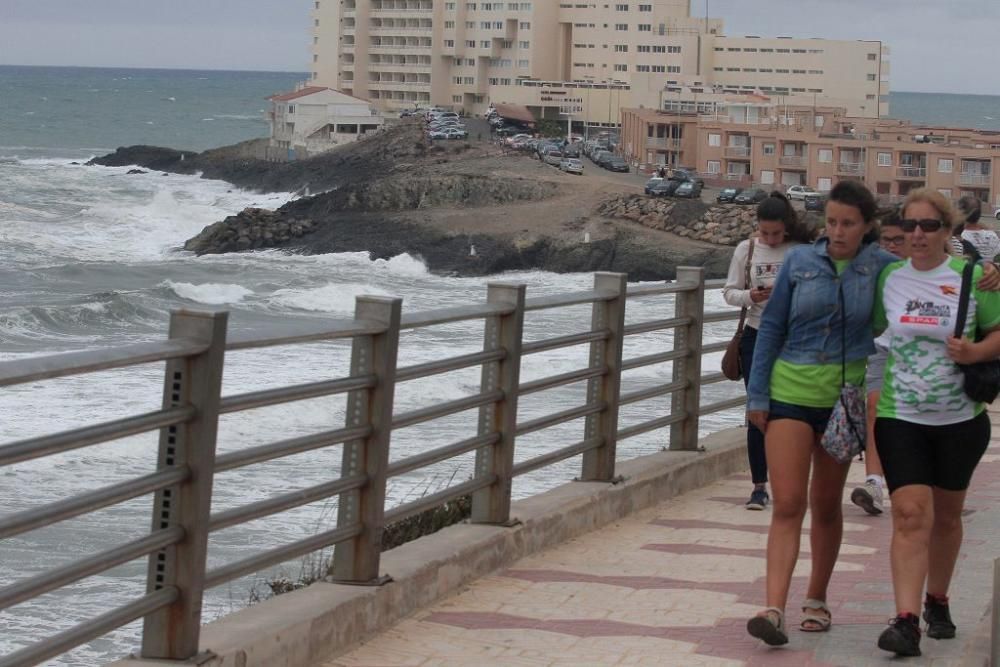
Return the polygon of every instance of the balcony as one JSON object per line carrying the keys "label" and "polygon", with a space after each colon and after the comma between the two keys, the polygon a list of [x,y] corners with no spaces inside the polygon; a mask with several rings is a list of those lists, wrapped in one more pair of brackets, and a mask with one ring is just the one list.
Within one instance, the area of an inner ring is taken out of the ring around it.
{"label": "balcony", "polygon": [[725,157],[738,159],[743,158],[749,159],[751,152],[751,148],[748,146],[727,146],[725,149]]}
{"label": "balcony", "polygon": [[681,148],[681,139],[675,138],[663,138],[649,137],[646,141],[646,148],[653,149],[659,148],[660,149],[673,149],[677,150]]}
{"label": "balcony", "polygon": [[865,164],[860,162],[839,162],[837,166],[837,174],[858,175],[863,175],[865,172]]}
{"label": "balcony", "polygon": [[927,170],[926,167],[919,167],[905,166],[897,168],[897,179],[917,179],[921,180],[926,178],[926,174]]}
{"label": "balcony", "polygon": [[992,175],[988,174],[962,172],[958,175],[958,183],[961,185],[984,187],[989,187],[992,182]]}
{"label": "balcony", "polygon": [[806,156],[784,155],[779,158],[779,165],[783,167],[796,168],[806,168],[808,160]]}

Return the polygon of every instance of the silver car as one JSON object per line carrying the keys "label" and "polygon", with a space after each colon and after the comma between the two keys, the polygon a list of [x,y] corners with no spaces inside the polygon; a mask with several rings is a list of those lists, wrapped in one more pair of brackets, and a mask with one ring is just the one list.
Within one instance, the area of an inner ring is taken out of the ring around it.
{"label": "silver car", "polygon": [[559,166],[560,170],[569,173],[581,175],[583,174],[584,166],[581,160],[577,158],[565,158],[560,161]]}

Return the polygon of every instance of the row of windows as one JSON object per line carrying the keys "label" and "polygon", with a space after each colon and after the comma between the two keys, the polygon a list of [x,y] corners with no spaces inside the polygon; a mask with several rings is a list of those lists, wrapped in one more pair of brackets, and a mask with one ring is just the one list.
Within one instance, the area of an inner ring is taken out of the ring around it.
{"label": "row of windows", "polygon": [[790,53],[799,54],[820,54],[824,53],[824,49],[778,48],[763,48],[747,47],[743,48],[737,47],[717,47],[713,48],[715,52],[738,52],[781,53],[786,54]]}
{"label": "row of windows", "polygon": [[[682,69],[678,66],[648,65],[636,65],[636,72],[648,72],[661,73],[665,72],[674,73],[680,73]],[[616,70],[617,71],[627,71],[625,70]]]}
{"label": "row of windows", "polygon": [[[483,2],[479,3],[473,2],[465,2],[465,8],[470,11],[475,11],[478,9],[485,11],[503,11],[507,10],[514,11],[527,11],[532,9],[532,2]],[[457,8],[457,2],[447,2],[445,5],[445,11],[455,11]]]}
{"label": "row of windows", "polygon": [[803,75],[807,74],[812,75],[824,75],[824,70],[813,70],[776,68],[749,68],[729,67],[725,68],[721,67],[714,67],[714,71],[719,72],[726,71],[733,72],[767,73],[790,74]]}
{"label": "row of windows", "polygon": [[[648,4],[638,4],[638,11],[643,12],[652,12],[652,5]],[[628,4],[615,4],[615,10],[621,12],[626,12],[630,11]]]}

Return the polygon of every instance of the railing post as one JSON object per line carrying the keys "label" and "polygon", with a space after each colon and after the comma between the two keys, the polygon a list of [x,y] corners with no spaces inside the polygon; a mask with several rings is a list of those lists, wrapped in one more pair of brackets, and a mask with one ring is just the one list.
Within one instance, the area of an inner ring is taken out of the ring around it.
{"label": "railing post", "polygon": [[620,394],[627,286],[627,274],[600,272],[595,275],[595,290],[613,291],[616,295],[610,300],[593,302],[591,330],[609,329],[611,335],[605,340],[591,343],[589,361],[590,367],[602,367],[606,370],[603,376],[589,379],[587,389],[587,403],[605,402],[605,410],[586,417],[585,439],[601,437],[602,445],[583,454],[581,481],[613,481],[615,477],[616,450],[619,410],[618,400]]}
{"label": "railing post", "polygon": [[401,299],[363,296],[356,299],[355,319],[375,322],[386,327],[380,334],[354,337],[350,371],[351,376],[376,375],[375,388],[350,392],[347,401],[346,427],[369,425],[373,432],[366,438],[344,443],[341,475],[345,477],[365,473],[368,479],[364,486],[340,495],[338,510],[338,527],[360,523],[363,531],[350,541],[335,546],[331,575],[335,580],[346,583],[381,584],[389,579],[379,577],[381,543],[384,526],[385,495],[401,314]]}
{"label": "railing post", "polygon": [[501,401],[480,408],[478,431],[480,435],[499,433],[499,440],[494,445],[477,450],[475,468],[477,478],[495,474],[496,480],[492,485],[473,494],[471,521],[478,523],[505,524],[510,521],[510,512],[516,429],[526,288],[523,284],[516,285],[493,283],[488,285],[487,302],[493,304],[509,304],[514,306],[514,311],[506,315],[488,317],[485,322],[484,351],[503,349],[507,353],[501,361],[482,364],[481,391],[486,392],[501,389],[504,395]]}
{"label": "railing post", "polygon": [[671,414],[684,414],[684,419],[671,426],[669,449],[691,451],[698,449],[698,432],[700,401],[703,323],[705,284],[703,267],[677,267],[677,283],[691,285],[692,289],[675,294],[675,316],[680,317],[690,317],[692,321],[688,325],[675,328],[673,350],[686,352],[686,356],[672,363],[672,380],[686,379],[689,383],[685,389],[673,393],[671,403]]}
{"label": "railing post", "polygon": [[989,663],[990,667],[1000,667],[1000,558],[994,559],[993,583],[993,592],[991,612],[991,638],[990,659]]}
{"label": "railing post", "polygon": [[191,474],[184,483],[156,492],[153,504],[152,528],[154,532],[177,526],[184,528],[183,541],[149,555],[147,593],[175,586],[179,594],[176,602],[145,617],[142,640],[142,658],[183,660],[198,654],[216,444],[228,312],[205,313],[180,310],[170,313],[169,338],[193,338],[208,341],[209,349],[198,355],[166,362],[163,398],[163,408],[190,404],[197,409],[192,421],[160,429],[158,469],[187,467]]}

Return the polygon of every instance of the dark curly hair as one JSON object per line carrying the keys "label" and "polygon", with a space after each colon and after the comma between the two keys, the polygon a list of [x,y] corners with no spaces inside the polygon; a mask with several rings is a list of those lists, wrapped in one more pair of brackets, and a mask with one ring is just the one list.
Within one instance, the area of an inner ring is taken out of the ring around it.
{"label": "dark curly hair", "polygon": [[758,204],[756,212],[758,222],[763,221],[778,221],[784,224],[786,237],[790,240],[798,242],[807,243],[812,241],[812,234],[802,222],[785,194],[776,190],[771,192],[769,196]]}

